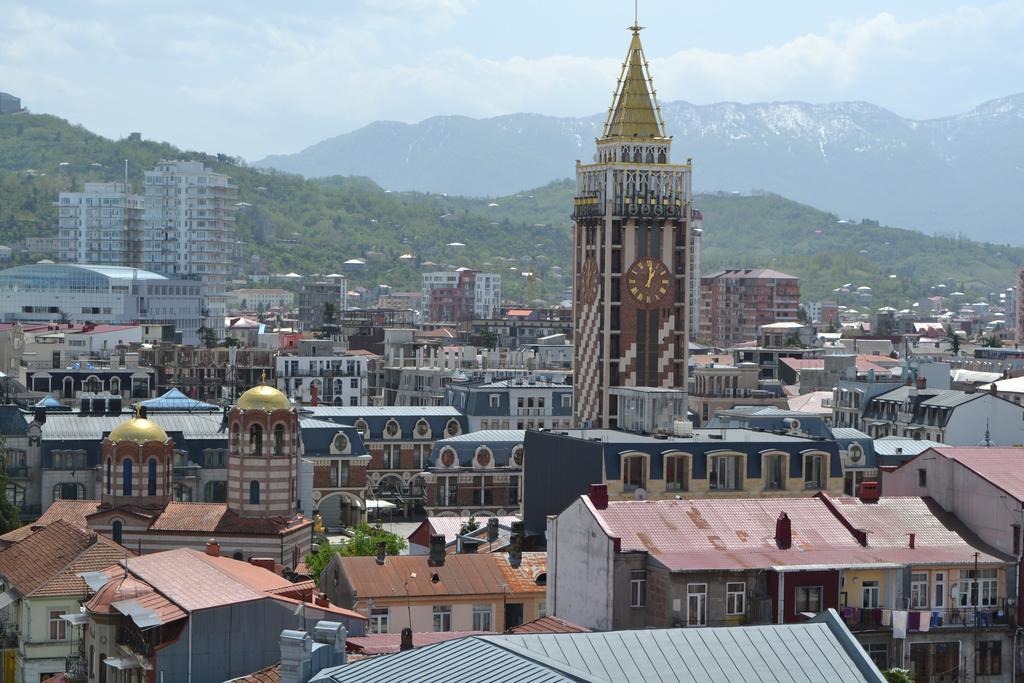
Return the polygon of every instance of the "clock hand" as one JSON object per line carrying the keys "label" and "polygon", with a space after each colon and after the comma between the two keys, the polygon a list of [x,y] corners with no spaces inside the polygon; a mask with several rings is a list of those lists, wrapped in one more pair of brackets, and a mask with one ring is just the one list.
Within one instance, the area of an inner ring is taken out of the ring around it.
{"label": "clock hand", "polygon": [[650,288],[655,273],[653,264],[648,264],[648,278],[645,285],[646,288]]}

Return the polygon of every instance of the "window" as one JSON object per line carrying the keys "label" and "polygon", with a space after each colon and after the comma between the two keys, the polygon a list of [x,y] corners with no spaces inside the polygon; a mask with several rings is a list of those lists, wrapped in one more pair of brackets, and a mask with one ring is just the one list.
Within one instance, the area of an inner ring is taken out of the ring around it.
{"label": "window", "polygon": [[383,469],[398,469],[400,466],[400,445],[396,444],[385,444],[383,447]]}
{"label": "window", "polygon": [[561,408],[572,408],[572,396],[569,394],[563,394],[561,397]]}
{"label": "window", "polygon": [[112,493],[112,483],[113,479],[112,468],[112,460],[108,456],[106,463],[106,493],[110,496]]}
{"label": "window", "polygon": [[452,630],[452,611],[450,605],[435,605],[433,608],[433,632],[447,632]]}
{"label": "window", "polygon": [[745,583],[741,582],[731,582],[726,584],[726,611],[727,615],[741,615],[745,613]]}
{"label": "window", "polygon": [[62,641],[67,639],[67,628],[68,622],[61,617],[66,613],[62,610],[49,611],[49,640],[54,641]]}
{"label": "window", "polygon": [[152,496],[157,496],[157,462],[155,458],[151,458],[148,462],[147,483],[147,495]]}
{"label": "window", "polygon": [[457,505],[458,483],[458,476],[439,476],[437,479],[437,505],[441,507],[449,507]]}
{"label": "window", "polygon": [[996,605],[998,597],[998,579],[997,570],[993,569],[961,572],[961,579],[959,583],[959,607],[992,607]]}
{"label": "window", "polygon": [[866,652],[871,660],[882,670],[889,668],[888,653],[888,643],[868,643],[865,647]]}
{"label": "window", "polygon": [[472,477],[472,489],[473,505],[479,507],[490,506],[494,504],[494,490],[496,486],[493,477],[486,475],[482,475]]}
{"label": "window", "polygon": [[976,643],[975,664],[975,671],[976,675],[1001,675],[1001,641],[979,641]]}
{"label": "window", "polygon": [[862,583],[862,608],[879,608],[880,585],[878,580],[867,580]]}
{"label": "window", "polygon": [[279,424],[274,427],[274,456],[279,457],[284,456],[284,425]]}
{"label": "window", "polygon": [[816,613],[822,611],[823,605],[823,588],[820,586],[797,586],[795,593],[795,613],[798,614],[806,612]]}
{"label": "window", "polygon": [[764,488],[767,490],[781,490],[785,489],[784,469],[784,456],[780,455],[771,455],[764,458],[763,474]]}
{"label": "window", "polygon": [[944,600],[945,596],[945,572],[934,572],[933,590],[933,602],[932,606],[935,608],[943,608],[945,604]]}
{"label": "window", "polygon": [[472,628],[475,631],[492,631],[492,610],[491,605],[473,605]]}
{"label": "window", "polygon": [[389,633],[389,608],[372,608],[369,621],[369,625],[370,633],[374,634],[379,633]]}
{"label": "window", "polygon": [[633,456],[627,456],[623,458],[623,487],[625,491],[633,491],[639,488],[644,488],[646,484],[645,475],[645,457],[638,455]]}
{"label": "window", "polygon": [[911,573],[910,607],[914,609],[922,609],[928,607],[928,577],[927,573]]}
{"label": "window", "polygon": [[709,483],[711,490],[738,490],[742,488],[741,464],[742,460],[741,456],[711,456],[711,474]]}
{"label": "window", "polygon": [[249,503],[253,505],[258,505],[260,502],[260,484],[258,480],[254,480],[250,482],[249,489]]}
{"label": "window", "polygon": [[1012,544],[1012,554],[1015,556],[1020,556],[1021,544],[1021,528],[1019,524],[1014,524],[1011,526]]}
{"label": "window", "polygon": [[642,570],[632,570],[630,578],[630,607],[644,607],[646,603],[646,571]]}
{"label": "window", "polygon": [[489,407],[496,408],[500,406],[500,394],[489,394]]}
{"label": "window", "polygon": [[926,487],[927,483],[927,470],[922,468],[917,470],[918,478],[918,487]]}
{"label": "window", "polygon": [[687,584],[687,626],[705,626],[707,622],[706,615],[707,584]]}
{"label": "window", "polygon": [[804,489],[818,490],[826,488],[825,456],[821,455],[809,455],[805,457],[804,466]]}
{"label": "window", "polygon": [[665,458],[665,481],[666,491],[678,491],[680,492],[688,490],[688,456],[679,455],[677,456],[670,456]]}
{"label": "window", "polygon": [[112,537],[115,543],[122,544],[123,538],[123,523],[120,521],[114,521],[112,525]]}
{"label": "window", "polygon": [[250,450],[250,454],[256,457],[262,457],[262,427],[259,425],[252,425],[250,429],[249,442]]}
{"label": "window", "polygon": [[122,464],[123,472],[122,491],[122,495],[127,496],[132,496],[132,479],[133,477],[132,472],[133,462],[129,459],[125,459]]}

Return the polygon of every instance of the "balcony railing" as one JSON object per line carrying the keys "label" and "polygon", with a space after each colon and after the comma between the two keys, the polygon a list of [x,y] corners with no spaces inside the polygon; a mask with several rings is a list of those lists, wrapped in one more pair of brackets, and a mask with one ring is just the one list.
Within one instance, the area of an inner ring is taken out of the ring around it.
{"label": "balcony railing", "polygon": [[[908,609],[908,632],[922,632],[922,619],[927,619],[927,630],[940,629],[951,629],[998,628],[1008,626],[1010,622],[1009,613],[1004,605],[1000,607],[969,607],[926,609]],[[841,616],[851,630],[868,630],[873,629],[892,630],[891,610],[885,608],[859,608],[847,607],[841,609]],[[887,621],[884,615],[885,611],[890,611],[890,616]]]}
{"label": "balcony railing", "polygon": [[73,655],[65,658],[65,676],[68,681],[85,681],[88,677],[88,663],[86,657],[82,655]]}

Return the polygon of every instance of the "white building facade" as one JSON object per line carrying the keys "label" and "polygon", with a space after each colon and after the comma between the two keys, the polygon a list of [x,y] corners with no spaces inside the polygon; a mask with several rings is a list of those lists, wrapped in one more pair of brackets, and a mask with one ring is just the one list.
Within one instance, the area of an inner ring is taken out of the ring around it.
{"label": "white building facade", "polygon": [[141,267],[141,235],[143,223],[144,197],[132,193],[129,184],[114,183],[85,183],[83,192],[61,192],[57,203],[58,217],[59,260],[70,263],[84,263]]}

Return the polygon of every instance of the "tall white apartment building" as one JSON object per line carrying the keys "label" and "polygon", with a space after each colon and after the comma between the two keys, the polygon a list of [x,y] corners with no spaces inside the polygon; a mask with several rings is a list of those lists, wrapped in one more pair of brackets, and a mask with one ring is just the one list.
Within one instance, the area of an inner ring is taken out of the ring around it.
{"label": "tall white apartment building", "polygon": [[85,183],[83,192],[61,192],[57,201],[58,219],[59,261],[70,263],[123,266],[140,268],[142,264],[142,240],[144,201],[142,196],[131,193],[131,187],[124,183],[110,182],[106,183]]}
{"label": "tall white apartment building", "polygon": [[145,200],[144,236],[142,254],[144,268],[173,277],[199,280],[203,285],[203,326],[212,329],[219,338],[223,338],[226,309],[226,285],[234,238],[233,196],[237,188],[230,184],[228,176],[208,170],[201,161],[161,161],[154,170],[145,172],[144,194]]}

